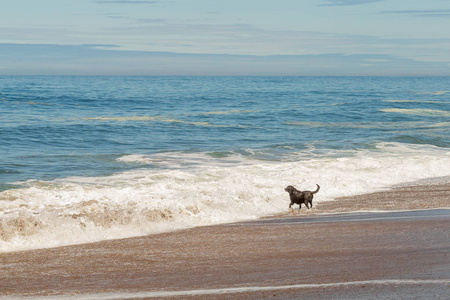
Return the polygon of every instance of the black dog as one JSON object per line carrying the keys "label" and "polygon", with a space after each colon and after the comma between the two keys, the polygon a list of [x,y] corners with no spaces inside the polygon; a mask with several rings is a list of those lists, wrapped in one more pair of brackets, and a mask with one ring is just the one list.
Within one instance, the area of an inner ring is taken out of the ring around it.
{"label": "black dog", "polygon": [[295,188],[295,187],[291,186],[285,187],[285,191],[289,193],[291,202],[289,206],[290,209],[293,204],[298,204],[299,206],[299,210],[301,209],[301,205],[303,202],[308,209],[312,207],[312,205],[313,195],[319,191],[320,187],[317,183],[317,187],[316,191],[310,192],[312,191],[300,191]]}

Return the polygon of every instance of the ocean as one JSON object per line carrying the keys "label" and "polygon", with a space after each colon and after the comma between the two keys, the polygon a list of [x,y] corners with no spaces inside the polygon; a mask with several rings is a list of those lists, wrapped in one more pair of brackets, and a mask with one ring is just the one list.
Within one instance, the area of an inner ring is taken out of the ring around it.
{"label": "ocean", "polygon": [[450,183],[450,77],[182,77],[96,76],[0,76],[0,251],[5,252],[58,246],[145,235],[199,226],[254,219],[288,211],[289,198],[284,189],[289,184],[303,190],[314,190],[317,183],[322,187],[314,200],[315,205],[341,197],[383,190],[419,181],[425,183]]}

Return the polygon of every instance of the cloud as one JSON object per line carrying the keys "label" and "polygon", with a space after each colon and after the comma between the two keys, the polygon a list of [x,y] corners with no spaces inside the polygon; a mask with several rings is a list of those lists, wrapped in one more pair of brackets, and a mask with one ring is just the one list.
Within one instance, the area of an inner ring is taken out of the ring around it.
{"label": "cloud", "polygon": [[370,3],[381,2],[385,0],[323,0],[327,2],[321,6],[342,6],[359,5],[368,4]]}
{"label": "cloud", "polygon": [[140,18],[142,19],[137,19],[137,22],[140,23],[163,23],[168,21],[168,19],[158,18]]}
{"label": "cloud", "polygon": [[404,10],[384,11],[380,11],[379,14],[387,14],[404,15],[408,15],[416,17],[429,17],[433,18],[450,17],[450,9],[436,9],[434,10]]}
{"label": "cloud", "polygon": [[[190,54],[233,55],[248,55],[249,57],[279,55],[333,55],[356,55],[361,54],[384,55],[431,63],[440,63],[444,66],[449,67],[450,39],[433,37],[427,38],[397,37],[387,38],[378,36],[330,33],[313,31],[264,29],[248,24],[211,24],[193,23],[189,24],[175,23],[161,19],[144,19],[132,18],[133,22],[128,22],[124,25],[99,31],[74,31],[64,28],[35,28],[27,30],[20,28],[15,29],[11,28],[0,33],[0,40],[11,43],[42,44],[65,45],[73,45],[76,36],[78,45],[91,45],[96,44],[95,49],[100,50],[112,50],[133,53],[153,53],[157,52]],[[365,64],[380,66],[379,62],[365,60]],[[102,45],[116,45],[114,48]],[[0,48],[0,57],[4,49]],[[87,52],[86,48],[79,51]],[[112,15],[118,17],[121,15]]]}
{"label": "cloud", "polygon": [[[121,47],[117,50],[137,51],[157,51],[183,53],[189,53],[247,55],[267,56],[272,55],[340,54],[350,55],[367,53],[376,54],[386,54],[413,59],[441,61],[445,63],[449,61],[450,39],[432,37],[428,38],[395,37],[389,38],[367,35],[330,33],[314,31],[262,29],[248,24],[190,24],[172,23],[168,21],[163,24],[153,23],[137,23],[132,26],[124,26],[112,28],[103,31],[100,40],[92,41],[92,43],[117,44]],[[119,40],[116,36],[131,37],[128,41]]]}
{"label": "cloud", "polygon": [[55,45],[33,44],[0,44],[0,74],[9,75],[220,75],[284,75],[318,76],[329,75],[333,76],[350,75],[409,75],[450,75],[449,66],[444,64],[433,62],[423,62],[389,55],[373,54],[357,54],[349,55],[341,54],[273,55],[268,56],[215,54],[192,54],[161,52],[129,51],[119,51],[115,45]]}
{"label": "cloud", "polygon": [[440,62],[447,65],[450,57],[450,39],[432,36],[428,38],[400,37],[387,37],[371,35],[332,33],[314,31],[265,29],[249,24],[241,23],[227,24],[185,23],[175,23],[165,19],[139,18],[132,18],[118,14],[108,14],[103,17],[123,18],[128,21],[113,23],[120,26],[105,28],[100,30],[78,31],[68,28],[51,27],[45,28],[8,28],[0,33],[0,40],[11,43],[44,44],[56,44],[61,45],[84,44],[88,45],[95,44],[117,45],[116,50],[142,52],[163,52],[199,54],[222,54],[260,56],[283,55],[331,54],[351,55],[368,53],[373,54],[384,54],[416,60]]}
{"label": "cloud", "polygon": [[156,23],[164,23],[168,21],[168,19],[158,18],[132,18],[121,14],[113,13],[107,13],[103,14],[99,14],[99,16],[101,16],[105,18],[116,20],[125,20],[133,22],[137,24],[144,23],[151,23],[149,24]]}
{"label": "cloud", "polygon": [[160,1],[142,0],[98,0],[93,2],[101,4],[154,4],[159,2]]}

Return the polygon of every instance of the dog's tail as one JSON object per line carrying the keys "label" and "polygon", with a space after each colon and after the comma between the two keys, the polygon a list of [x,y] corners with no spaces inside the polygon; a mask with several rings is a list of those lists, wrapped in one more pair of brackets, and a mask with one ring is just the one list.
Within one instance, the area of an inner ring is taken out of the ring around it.
{"label": "dog's tail", "polygon": [[317,189],[314,191],[310,193],[314,194],[317,193],[319,191],[320,187],[317,183],[316,186],[317,184]]}

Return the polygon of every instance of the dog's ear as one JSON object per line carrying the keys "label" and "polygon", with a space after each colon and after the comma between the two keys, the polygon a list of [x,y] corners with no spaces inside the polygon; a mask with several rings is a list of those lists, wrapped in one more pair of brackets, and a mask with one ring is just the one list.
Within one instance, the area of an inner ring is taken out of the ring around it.
{"label": "dog's ear", "polygon": [[286,187],[285,190],[287,192],[291,194],[292,193],[296,190],[295,189],[293,186],[290,185]]}

